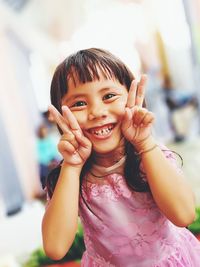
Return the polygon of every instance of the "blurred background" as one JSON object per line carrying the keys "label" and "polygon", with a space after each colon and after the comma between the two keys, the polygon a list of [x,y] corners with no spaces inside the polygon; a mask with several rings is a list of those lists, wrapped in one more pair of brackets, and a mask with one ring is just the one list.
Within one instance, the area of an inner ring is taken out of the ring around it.
{"label": "blurred background", "polygon": [[56,146],[59,137],[56,128],[47,112],[50,101],[49,92],[52,75],[58,63],[71,53],[79,49],[91,47],[98,47],[107,49],[117,55],[131,68],[136,78],[140,78],[141,73],[147,73],[149,77],[146,95],[147,107],[155,113],[156,119],[154,131],[157,138],[182,156],[184,162],[183,166],[188,182],[193,188],[196,198],[196,207],[200,206],[200,30],[200,0],[62,0],[58,1],[48,0],[0,0],[0,152],[0,267],[14,267],[23,266],[23,262],[30,258],[31,253],[41,247],[41,222],[44,211],[45,194],[42,185],[49,170],[55,166],[60,159]]}

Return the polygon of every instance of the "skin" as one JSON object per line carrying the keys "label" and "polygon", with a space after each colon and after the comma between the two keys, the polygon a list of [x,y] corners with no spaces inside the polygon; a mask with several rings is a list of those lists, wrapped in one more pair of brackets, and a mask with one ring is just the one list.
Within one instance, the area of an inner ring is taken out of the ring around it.
{"label": "skin", "polygon": [[[146,109],[141,107],[144,100],[144,91],[147,78],[144,74],[139,83],[134,80],[128,93],[126,86],[121,85],[117,80],[105,80],[102,76],[100,81],[95,81],[84,84],[79,84],[75,87],[71,81],[69,84],[69,89],[62,102],[62,108],[63,116],[51,105],[49,110],[55,121],[63,131],[64,139],[61,138],[58,148],[63,157],[65,162],[81,168],[93,150],[95,158],[100,165],[108,166],[113,164],[113,156],[119,148],[119,144],[124,144],[120,141],[124,137],[132,143],[136,147],[140,148],[139,144],[151,134],[151,127],[154,119],[154,115]],[[111,137],[107,140],[101,140],[95,139],[87,130],[96,127],[105,125],[109,123],[114,123],[116,124]]]}
{"label": "skin", "polygon": [[[142,75],[141,79],[138,83],[134,80],[131,85],[129,92],[126,88],[115,80],[105,80],[102,76],[100,80],[75,86],[71,82],[69,89],[62,102],[62,115],[51,105],[49,109],[50,113],[54,120],[62,130],[63,134],[58,145],[58,148],[63,157],[64,161],[61,171],[54,193],[45,213],[42,225],[43,243],[46,254],[53,259],[60,259],[67,253],[74,239],[77,230],[78,212],[79,188],[79,179],[81,170],[85,162],[92,152],[97,164],[108,167],[113,164],[113,157],[115,160],[119,152],[123,152],[124,138],[130,141],[138,152],[154,149],[141,154],[142,163],[154,200],[163,214],[177,226],[185,226],[189,224],[194,220],[195,214],[195,207],[193,193],[180,172],[178,172],[165,156],[159,147],[155,146],[156,142],[151,133],[154,116],[151,112],[142,107],[145,93],[145,87],[147,79],[146,75]],[[107,138],[102,139],[91,133],[91,128],[97,130],[97,126],[107,125],[108,123],[115,126],[111,131]]]}

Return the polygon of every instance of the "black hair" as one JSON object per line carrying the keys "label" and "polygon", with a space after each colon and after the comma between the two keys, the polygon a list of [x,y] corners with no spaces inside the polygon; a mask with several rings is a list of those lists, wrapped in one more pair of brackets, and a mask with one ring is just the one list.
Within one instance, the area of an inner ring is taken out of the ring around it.
{"label": "black hair", "polygon": [[[134,78],[133,74],[125,64],[118,58],[108,51],[91,47],[90,49],[81,50],[69,56],[56,68],[51,85],[51,103],[62,113],[61,107],[62,99],[68,90],[68,83],[71,78],[75,85],[77,83],[85,83],[100,79],[99,72],[107,79],[115,79],[129,90],[131,83]],[[124,173],[127,184],[133,190],[140,192],[145,192],[150,191],[148,184],[144,178],[144,173],[141,171],[140,166],[141,159],[136,152],[133,145],[129,142],[125,140],[125,151],[126,157],[124,169]],[[59,166],[50,173],[47,179],[47,189],[50,199],[52,195],[60,172],[61,166]],[[81,182],[86,173],[89,171],[92,163],[91,156],[86,162],[82,169],[80,177]],[[63,130],[59,129],[61,135]]]}

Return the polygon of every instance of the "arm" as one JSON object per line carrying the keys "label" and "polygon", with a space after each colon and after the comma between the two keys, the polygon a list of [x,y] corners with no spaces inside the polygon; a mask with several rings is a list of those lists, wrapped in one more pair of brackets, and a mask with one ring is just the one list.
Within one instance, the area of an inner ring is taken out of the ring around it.
{"label": "arm", "polygon": [[[186,182],[184,178],[182,173],[177,170],[169,160],[165,156],[162,150],[158,146],[156,148],[146,153],[142,153],[141,157],[144,170],[147,176],[147,179],[153,196],[156,203],[165,216],[176,225],[184,227],[190,224],[194,220],[195,216],[195,205],[194,196],[192,191],[190,187]],[[137,151],[145,150],[151,148],[156,143],[151,136],[144,143],[137,147]]]}
{"label": "arm", "polygon": [[63,162],[58,180],[52,197],[47,208],[43,218],[42,225],[43,246],[46,254],[51,258],[57,260],[63,258],[66,254],[71,246],[75,236],[77,228],[78,216],[79,191],[80,185],[80,174],[83,166],[91,152],[91,142],[84,136],[76,119],[67,107],[63,107],[63,116],[51,105],[50,111],[55,121],[56,121],[63,133],[58,145],[58,149],[63,157]]}
{"label": "arm", "polygon": [[[160,209],[168,219],[178,226],[185,226],[189,224],[194,220],[195,212],[195,208],[194,197],[191,189],[185,181],[183,175],[179,173],[166,157],[159,147],[157,147],[152,150],[141,154],[142,163],[151,191],[156,203]],[[129,92],[122,128],[123,133],[126,139],[130,141],[138,152],[149,150],[149,149],[154,147],[156,143],[151,134],[151,130],[154,119],[153,113],[142,107],[144,99],[144,95],[147,78],[144,74],[137,85],[135,79],[132,83]]]}
{"label": "arm", "polygon": [[43,244],[45,252],[50,258],[57,260],[62,258],[65,256],[72,244],[77,230],[78,212],[79,186],[79,179],[80,173],[79,169],[69,166],[65,165],[61,168],[61,172],[55,189],[52,197],[43,218],[42,224],[42,228]]}

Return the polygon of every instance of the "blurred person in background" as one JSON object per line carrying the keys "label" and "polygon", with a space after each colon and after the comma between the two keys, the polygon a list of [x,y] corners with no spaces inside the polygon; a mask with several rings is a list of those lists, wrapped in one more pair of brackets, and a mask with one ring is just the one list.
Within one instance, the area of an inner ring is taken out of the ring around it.
{"label": "blurred person in background", "polygon": [[143,72],[147,74],[148,76],[148,81],[146,90],[145,101],[146,99],[148,109],[154,113],[155,115],[155,120],[153,128],[154,134],[161,142],[166,143],[172,140],[173,138],[173,132],[171,128],[170,119],[170,113],[167,106],[165,99],[165,95],[163,91],[162,84],[162,80],[161,67],[159,66],[154,66],[146,67],[144,63],[143,62],[142,67]]}
{"label": "blurred person in background", "polygon": [[37,134],[37,151],[39,166],[40,177],[40,181],[42,186],[42,188],[44,188],[46,183],[46,178],[49,173],[52,169],[56,167],[60,160],[60,154],[58,153],[57,146],[57,141],[50,133],[50,132],[49,128],[45,122],[44,122],[38,127]]}
{"label": "blurred person in background", "polygon": [[[176,88],[173,87],[171,79],[168,75],[164,75],[163,80],[163,91],[165,95],[165,100],[170,112],[170,118],[169,116],[171,126],[174,132],[174,141],[176,142],[180,142],[185,140],[188,134],[190,127],[191,120],[191,116],[194,115],[194,110],[197,110],[198,104],[197,98],[194,94],[194,93],[187,90],[180,90]],[[188,118],[189,115],[189,120]]]}
{"label": "blurred person in background", "polygon": [[56,143],[58,143],[59,137],[58,129],[56,124],[52,116],[48,110],[42,113],[43,120],[48,129],[48,133],[50,137],[51,136],[54,139]]}
{"label": "blurred person in background", "polygon": [[189,225],[195,218],[195,205],[193,193],[184,178],[182,171],[177,167],[175,158],[172,152],[158,143],[152,133],[154,114],[144,107],[144,99],[147,77],[143,75],[138,83],[130,70],[121,60],[106,50],[92,48],[79,51],[65,59],[57,68],[54,74],[51,86],[51,96],[52,104],[49,109],[54,121],[58,124],[61,135],[58,145],[59,150],[63,158],[62,163],[49,174],[47,182],[48,201],[42,224],[42,232],[44,249],[48,256],[56,260],[65,256],[72,244],[76,234],[79,215],[83,224],[86,249],[82,257],[81,266],[100,266],[147,267],[182,266],[187,267],[198,266],[200,261],[200,243],[185,226]]}

